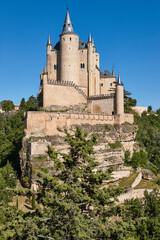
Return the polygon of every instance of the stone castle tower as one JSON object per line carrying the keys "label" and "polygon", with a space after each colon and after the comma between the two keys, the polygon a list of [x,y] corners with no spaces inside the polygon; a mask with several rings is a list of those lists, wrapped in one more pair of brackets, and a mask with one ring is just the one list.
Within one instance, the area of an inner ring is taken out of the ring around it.
{"label": "stone castle tower", "polygon": [[114,70],[114,68],[111,74],[108,70],[101,72],[99,66],[99,55],[90,34],[89,35],[87,44],[84,40],[79,40],[79,35],[74,32],[68,9],[67,10],[66,16],[62,32],[60,35],[60,41],[54,45],[52,45],[50,37],[48,38],[47,47],[47,65],[41,74],[40,92],[38,96],[39,99],[43,108],[58,109],[65,107],[67,108],[79,105],[86,105],[86,108],[90,113],[112,115],[122,115],[124,112],[124,106],[123,85],[120,80],[120,75],[117,82]]}

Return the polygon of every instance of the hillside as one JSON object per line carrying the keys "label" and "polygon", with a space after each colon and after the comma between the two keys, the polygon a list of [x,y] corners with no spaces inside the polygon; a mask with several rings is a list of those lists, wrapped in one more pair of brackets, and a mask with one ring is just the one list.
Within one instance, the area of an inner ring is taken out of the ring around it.
{"label": "hillside", "polygon": [[[39,188],[37,193],[26,188],[22,188],[19,183],[15,188],[17,180],[21,174],[19,154],[22,145],[23,129],[24,123],[23,112],[19,112],[12,114],[0,114],[0,135],[1,149],[0,155],[1,163],[0,174],[1,182],[0,186],[1,190],[0,199],[0,233],[1,239],[109,239],[145,239],[160,239],[160,199],[158,190],[151,190],[155,188],[159,189],[160,184],[159,169],[160,150],[159,152],[160,136],[160,115],[158,110],[157,114],[150,112],[150,114],[143,113],[141,117],[135,114],[135,125],[125,123],[121,127],[108,125],[91,127],[87,126],[83,126],[82,130],[74,128],[70,129],[65,134],[59,128],[61,136],[43,139],[37,139],[33,136],[29,141],[23,142],[23,150],[28,151],[26,147],[32,142],[41,141],[50,141],[54,151],[50,146],[45,156],[32,156],[29,163],[21,165],[21,169],[26,175],[26,181],[29,181],[28,172],[34,175],[35,182],[37,178]],[[134,182],[143,171],[143,169],[147,169],[152,172],[153,178],[149,180],[142,178],[134,186]],[[113,163],[117,158],[118,168],[112,168],[117,164],[110,164],[106,167],[105,163]],[[136,196],[144,199],[131,199],[129,199]],[[123,200],[124,196],[129,196],[128,200]],[[44,166],[38,167],[43,162]],[[143,191],[148,188],[148,193]],[[124,166],[122,166],[124,160]]]}

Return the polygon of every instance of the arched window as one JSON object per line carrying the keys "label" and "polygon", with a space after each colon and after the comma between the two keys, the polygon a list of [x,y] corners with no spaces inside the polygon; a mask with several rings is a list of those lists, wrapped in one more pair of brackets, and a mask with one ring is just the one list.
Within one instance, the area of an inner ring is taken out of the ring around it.
{"label": "arched window", "polygon": [[84,69],[85,68],[85,64],[83,63],[81,63],[81,68]]}

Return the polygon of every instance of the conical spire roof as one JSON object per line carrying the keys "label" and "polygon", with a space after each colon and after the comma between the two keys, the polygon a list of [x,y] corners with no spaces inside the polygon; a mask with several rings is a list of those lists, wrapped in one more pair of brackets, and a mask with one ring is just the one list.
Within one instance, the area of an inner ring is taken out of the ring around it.
{"label": "conical spire roof", "polygon": [[120,78],[120,74],[118,74],[118,85],[122,85]]}
{"label": "conical spire roof", "polygon": [[92,36],[92,43],[94,47],[94,38]]}
{"label": "conical spire roof", "polygon": [[116,75],[115,76],[114,65],[113,67],[112,74],[114,78]]}
{"label": "conical spire roof", "polygon": [[63,29],[62,34],[69,33],[74,33],[73,26],[71,22],[71,20],[69,15],[69,11],[67,8],[67,11],[65,21],[63,27]]}
{"label": "conical spire roof", "polygon": [[48,37],[47,45],[51,45],[51,43],[50,34]]}
{"label": "conical spire roof", "polygon": [[91,33],[89,33],[88,42],[89,43],[93,42],[92,41],[91,37]]}

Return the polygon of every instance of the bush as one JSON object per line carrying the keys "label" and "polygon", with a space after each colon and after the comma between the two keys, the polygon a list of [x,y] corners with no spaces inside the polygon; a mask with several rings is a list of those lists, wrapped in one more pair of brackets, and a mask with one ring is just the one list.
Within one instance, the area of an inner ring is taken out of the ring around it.
{"label": "bush", "polygon": [[121,148],[122,146],[121,142],[117,141],[114,143],[109,143],[110,148],[112,149]]}

